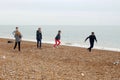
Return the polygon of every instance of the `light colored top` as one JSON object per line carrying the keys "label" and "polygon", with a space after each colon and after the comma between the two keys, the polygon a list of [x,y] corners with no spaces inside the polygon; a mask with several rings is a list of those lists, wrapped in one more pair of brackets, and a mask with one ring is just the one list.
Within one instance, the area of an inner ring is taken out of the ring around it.
{"label": "light colored top", "polygon": [[22,38],[22,36],[20,32],[19,31],[15,31],[14,38],[15,36],[15,41],[18,42],[20,42]]}
{"label": "light colored top", "polygon": [[20,42],[21,41],[21,37],[16,35],[15,36],[15,40],[16,42]]}

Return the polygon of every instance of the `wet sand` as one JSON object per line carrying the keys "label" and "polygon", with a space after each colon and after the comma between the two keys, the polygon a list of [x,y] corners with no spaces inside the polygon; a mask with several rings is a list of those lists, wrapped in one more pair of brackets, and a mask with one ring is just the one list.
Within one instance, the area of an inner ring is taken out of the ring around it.
{"label": "wet sand", "polygon": [[93,49],[92,52],[88,52],[88,50],[84,48],[77,47],[59,46],[59,48],[53,48],[53,45],[51,44],[42,44],[42,49],[40,49],[36,48],[36,42],[22,41],[21,46],[21,51],[19,52],[17,48],[15,50],[13,49],[14,43],[8,43],[6,42],[10,39],[4,39],[0,38],[0,80],[120,80],[120,52],[109,51],[101,50],[97,50]]}

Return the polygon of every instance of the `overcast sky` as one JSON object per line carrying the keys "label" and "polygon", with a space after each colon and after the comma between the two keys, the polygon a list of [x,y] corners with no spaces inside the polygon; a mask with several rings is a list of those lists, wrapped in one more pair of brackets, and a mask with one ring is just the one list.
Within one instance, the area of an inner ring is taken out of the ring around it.
{"label": "overcast sky", "polygon": [[0,0],[0,24],[9,25],[120,25],[120,0]]}

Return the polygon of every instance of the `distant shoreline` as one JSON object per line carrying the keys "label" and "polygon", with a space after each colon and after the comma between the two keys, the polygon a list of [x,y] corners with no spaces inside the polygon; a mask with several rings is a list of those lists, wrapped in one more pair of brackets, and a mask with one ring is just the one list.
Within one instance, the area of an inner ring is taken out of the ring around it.
{"label": "distant shoreline", "polygon": [[[111,51],[120,52],[120,49],[116,48],[112,48],[104,47],[95,46],[93,49],[104,50]],[[63,41],[61,45],[68,46],[75,47],[88,48],[90,46],[86,45],[82,45],[71,43],[65,43]],[[23,39],[23,41],[25,41],[36,42],[36,40],[28,39]],[[43,43],[52,44],[54,44],[54,41],[50,42],[51,41],[43,41]],[[13,39],[15,38],[11,38],[3,37],[0,39]]]}

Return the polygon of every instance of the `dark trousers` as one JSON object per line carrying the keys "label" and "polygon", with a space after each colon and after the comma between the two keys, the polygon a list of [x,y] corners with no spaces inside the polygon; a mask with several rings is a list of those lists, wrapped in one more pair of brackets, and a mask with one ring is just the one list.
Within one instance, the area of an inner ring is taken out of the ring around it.
{"label": "dark trousers", "polygon": [[37,40],[37,48],[41,48],[41,43],[42,45],[41,41],[42,40]]}
{"label": "dark trousers", "polygon": [[90,42],[90,47],[88,49],[91,53],[91,50],[94,46],[94,42]]}
{"label": "dark trousers", "polygon": [[18,43],[18,49],[20,52],[20,42],[15,42],[14,50],[17,46]]}

